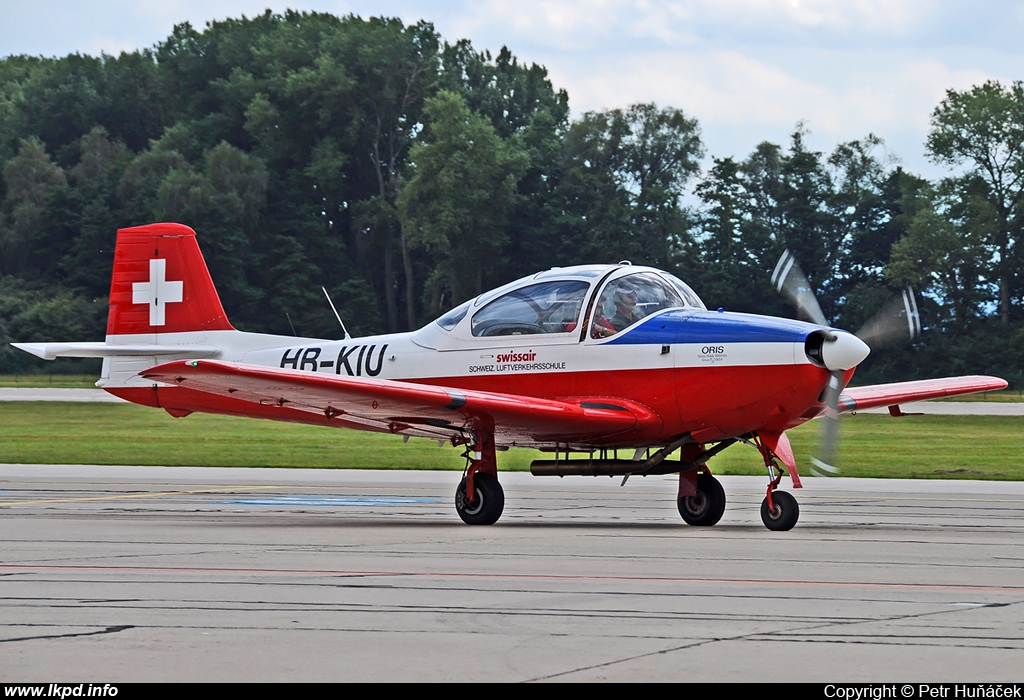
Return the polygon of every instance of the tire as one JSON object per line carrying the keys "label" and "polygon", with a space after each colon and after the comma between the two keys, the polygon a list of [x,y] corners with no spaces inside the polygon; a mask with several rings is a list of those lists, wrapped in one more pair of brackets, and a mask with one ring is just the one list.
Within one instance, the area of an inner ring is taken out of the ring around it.
{"label": "tire", "polygon": [[770,510],[767,497],[763,500],[760,511],[763,523],[769,530],[778,531],[788,531],[795,526],[799,518],[799,507],[795,498],[787,492],[781,491],[773,491],[772,498],[777,511],[773,514]]}
{"label": "tire", "polygon": [[486,473],[478,472],[474,475],[474,502],[466,503],[466,479],[461,481],[456,491],[455,502],[456,509],[461,519],[466,523],[472,525],[491,525],[499,519],[503,511],[504,503],[504,495],[503,490],[496,477]]}
{"label": "tire", "polygon": [[698,475],[696,487],[697,491],[696,496],[685,496],[677,499],[677,507],[681,516],[686,523],[693,526],[713,526],[719,521],[724,513],[726,502],[725,492],[719,481],[709,474],[703,473]]}

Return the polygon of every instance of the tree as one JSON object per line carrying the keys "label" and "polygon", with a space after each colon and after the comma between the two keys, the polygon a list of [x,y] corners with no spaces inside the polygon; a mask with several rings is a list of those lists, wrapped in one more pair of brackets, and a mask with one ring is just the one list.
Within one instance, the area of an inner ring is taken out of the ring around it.
{"label": "tree", "polygon": [[[358,261],[364,278],[374,280],[385,306],[388,330],[415,323],[416,280],[410,250],[394,209],[399,180],[410,148],[422,126],[423,100],[433,92],[437,74],[438,36],[428,22],[407,26],[397,19],[347,17],[340,20],[329,16],[286,13],[277,29],[263,37],[254,49],[253,73],[232,72],[235,93],[253,93],[245,112],[245,126],[272,167],[279,169],[300,169],[310,185],[311,205],[319,208],[327,235],[347,238],[348,250]],[[399,318],[400,292],[404,287],[405,319]],[[395,269],[399,256],[402,268],[398,275]]]}
{"label": "tree", "polygon": [[766,291],[762,267],[757,250],[751,247],[747,235],[750,229],[748,217],[749,202],[739,163],[731,158],[715,159],[713,167],[697,186],[695,192],[704,205],[699,222],[701,232],[697,246],[698,255],[685,276],[707,302],[717,305],[727,304],[730,309],[750,312],[763,310],[763,301]]}
{"label": "tree", "polygon": [[206,153],[202,172],[187,168],[170,170],[161,180],[156,193],[156,220],[176,220],[203,232],[203,249],[211,272],[226,307],[238,311],[233,316],[243,322],[254,321],[258,326],[257,305],[266,292],[249,281],[259,256],[254,243],[259,227],[260,213],[264,207],[268,178],[265,166],[260,159],[223,142]]}
{"label": "tree", "polygon": [[44,215],[44,201],[51,191],[66,184],[65,172],[49,158],[45,146],[38,138],[30,137],[21,141],[17,155],[3,166],[3,178],[5,193],[0,209],[3,218],[0,223],[0,273],[22,273],[32,253]]}
{"label": "tree", "polygon": [[[588,112],[570,125],[562,140],[559,167],[560,175],[556,190],[561,252],[577,255],[588,261],[612,262],[630,257],[632,250],[631,200],[622,176],[622,142],[625,137],[625,127],[620,112]],[[567,263],[579,261],[557,260],[553,262]]]}
{"label": "tree", "polygon": [[562,170],[562,198],[570,240],[575,239],[574,249],[587,251],[594,259],[627,259],[668,268],[673,267],[677,248],[686,234],[688,224],[680,202],[686,183],[699,169],[698,161],[704,155],[697,122],[673,107],[659,109],[655,104],[635,104],[628,109],[587,113],[570,126],[563,143]]}
{"label": "tree", "polygon": [[406,324],[411,329],[415,324],[415,281],[408,234],[395,210],[401,174],[416,135],[421,126],[424,100],[433,91],[437,73],[438,38],[432,24],[424,22],[406,28],[400,20],[372,18],[369,22],[354,22],[346,43],[347,65],[359,87],[353,95],[355,139],[360,146],[353,149],[358,159],[366,158],[371,165],[376,190],[364,210],[364,219],[376,235],[384,263],[384,285],[389,330],[398,331],[397,306],[393,281],[393,245],[396,239],[400,247],[405,290]]}
{"label": "tree", "polygon": [[527,153],[529,163],[518,185],[519,198],[509,216],[508,231],[509,237],[508,264],[498,281],[514,279],[556,262],[576,263],[573,259],[562,260],[562,256],[575,254],[564,250],[559,232],[560,207],[558,189],[560,181],[559,156],[568,118],[568,94],[563,90],[554,90],[545,67],[535,64],[521,64],[506,46],[493,58],[489,51],[477,52],[467,39],[445,44],[440,54],[438,87],[460,94],[472,111],[490,120],[497,134],[505,140],[515,137]]}
{"label": "tree", "polygon": [[1020,257],[1021,208],[1024,204],[1024,83],[1017,81],[1006,87],[996,81],[989,81],[968,91],[949,90],[944,101],[932,113],[930,132],[926,144],[929,155],[936,163],[953,166],[964,166],[985,185],[985,199],[991,204],[996,216],[994,247],[997,258],[995,266],[999,289],[998,304],[1001,321],[1005,327],[1010,322],[1011,290],[1019,266],[1014,259]]}
{"label": "tree", "polygon": [[624,163],[627,189],[633,194],[635,219],[644,256],[652,264],[667,268],[673,267],[674,246],[678,245],[685,231],[680,200],[689,179],[699,171],[699,160],[704,154],[697,120],[688,118],[681,110],[671,107],[660,109],[652,103],[632,105],[623,116],[629,134],[624,143]]}
{"label": "tree", "polygon": [[[988,219],[977,208],[988,208],[982,197],[973,197],[959,185],[964,184],[953,179],[944,181],[937,187],[925,184],[907,192],[905,207],[913,214],[906,233],[893,245],[891,259],[885,273],[887,280],[897,285],[911,285],[939,305],[930,321],[942,329],[964,332],[971,322],[981,317],[984,304],[991,304],[995,297],[993,280],[987,276],[986,241],[990,239],[996,224],[990,209]],[[979,189],[984,189],[983,183],[975,182]]]}
{"label": "tree", "polygon": [[433,312],[438,312],[484,290],[484,282],[497,271],[507,239],[507,220],[517,197],[516,184],[527,165],[526,153],[512,140],[503,142],[488,120],[470,110],[460,95],[449,91],[442,91],[426,102],[427,137],[424,143],[415,145],[411,152],[412,175],[404,181],[398,197],[398,211],[412,244],[427,249],[437,263],[432,278]]}

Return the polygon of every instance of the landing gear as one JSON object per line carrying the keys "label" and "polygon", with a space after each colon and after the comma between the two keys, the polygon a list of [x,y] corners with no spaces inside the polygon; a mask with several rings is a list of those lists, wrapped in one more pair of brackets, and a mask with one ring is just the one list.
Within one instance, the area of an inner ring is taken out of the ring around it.
{"label": "landing gear", "polygon": [[795,498],[787,492],[774,490],[762,501],[760,512],[763,523],[769,530],[778,531],[787,531],[793,528],[799,519],[799,507]]}
{"label": "landing gear", "polygon": [[[760,510],[762,521],[770,531],[788,531],[795,526],[799,518],[799,507],[795,498],[787,492],[776,490],[784,475],[788,472],[792,479],[794,488],[802,488],[796,469],[795,460],[789,442],[784,433],[767,433],[754,436],[753,441],[761,453],[768,472],[769,482]],[[780,459],[785,466],[779,466]]]}
{"label": "landing gear", "polygon": [[726,502],[725,492],[719,481],[709,473],[703,472],[697,476],[696,485],[696,494],[688,496],[681,496],[677,498],[677,505],[680,515],[687,524],[694,526],[713,526],[719,521],[724,513]]}
{"label": "landing gear", "polygon": [[457,513],[464,522],[471,525],[491,525],[500,518],[504,507],[504,493],[497,477],[497,464],[492,428],[488,430],[481,429],[476,434],[472,446],[466,451],[467,466],[465,474],[456,491],[455,502]]}
{"label": "landing gear", "polygon": [[491,525],[499,519],[503,511],[504,503],[504,495],[502,487],[496,478],[487,473],[478,471],[473,475],[474,481],[474,496],[472,500],[467,501],[467,478],[461,481],[456,491],[455,504],[458,514],[465,523],[473,525]]}

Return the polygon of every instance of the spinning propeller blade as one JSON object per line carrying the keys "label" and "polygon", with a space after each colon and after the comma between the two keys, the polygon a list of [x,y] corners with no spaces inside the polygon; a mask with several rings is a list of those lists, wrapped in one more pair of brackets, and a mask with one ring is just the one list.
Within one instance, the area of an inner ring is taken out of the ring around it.
{"label": "spinning propeller blade", "polygon": [[855,334],[872,347],[881,347],[914,340],[920,333],[921,326],[915,297],[912,288],[908,287],[903,290],[901,295],[893,298],[870,320]]}
{"label": "spinning propeller blade", "polygon": [[843,371],[831,372],[824,394],[825,412],[822,416],[823,423],[818,456],[812,458],[812,473],[816,476],[838,476],[840,472],[839,468],[835,465],[839,433],[838,401],[843,385]]}
{"label": "spinning propeller blade", "polygon": [[835,332],[830,328],[811,287],[792,253],[787,248],[781,257],[772,275],[772,282],[776,289],[795,304],[801,317],[822,327],[825,337],[818,357],[831,373],[822,398],[826,408],[823,418],[822,432],[818,456],[812,458],[812,473],[819,476],[836,476],[840,473],[836,463],[839,428],[839,399],[843,386],[844,371],[856,365],[866,357],[870,346],[876,348],[914,340],[921,331],[919,315],[913,290],[909,287],[889,302],[855,334],[861,343],[844,333]]}
{"label": "spinning propeller blade", "polygon": [[781,257],[772,275],[772,283],[780,293],[787,297],[796,305],[798,312],[804,319],[826,328],[828,324],[812,289],[803,272],[792,253],[787,248]]}

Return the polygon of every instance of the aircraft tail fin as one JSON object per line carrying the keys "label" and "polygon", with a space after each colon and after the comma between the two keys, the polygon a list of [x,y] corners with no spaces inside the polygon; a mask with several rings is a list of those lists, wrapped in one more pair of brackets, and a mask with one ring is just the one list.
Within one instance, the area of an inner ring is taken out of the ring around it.
{"label": "aircraft tail fin", "polygon": [[195,231],[187,226],[174,223],[157,223],[119,230],[115,250],[107,330],[107,336],[174,333],[196,331],[234,330],[227,318],[210,274],[198,245]]}

